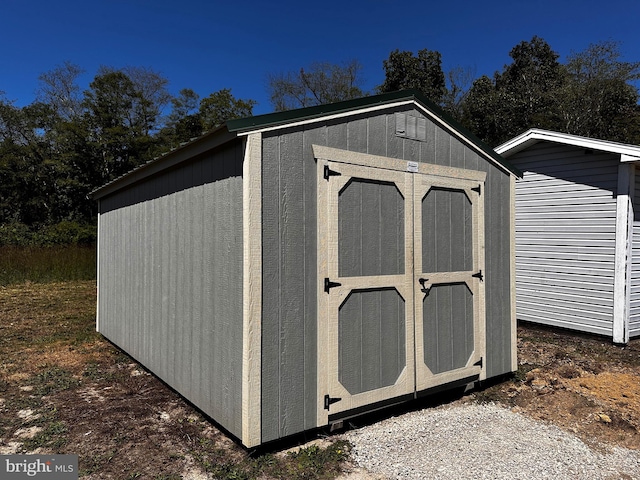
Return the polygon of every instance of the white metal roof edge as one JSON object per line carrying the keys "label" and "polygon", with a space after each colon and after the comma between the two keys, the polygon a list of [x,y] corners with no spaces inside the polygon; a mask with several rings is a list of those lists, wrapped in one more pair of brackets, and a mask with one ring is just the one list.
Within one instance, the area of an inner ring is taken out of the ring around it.
{"label": "white metal roof edge", "polygon": [[508,157],[540,141],[545,141],[613,153],[621,154],[621,161],[640,161],[640,146],[620,143],[611,141],[603,140],[546,130],[540,129],[530,129],[522,134],[511,139],[499,146],[495,148],[496,152],[504,157]]}

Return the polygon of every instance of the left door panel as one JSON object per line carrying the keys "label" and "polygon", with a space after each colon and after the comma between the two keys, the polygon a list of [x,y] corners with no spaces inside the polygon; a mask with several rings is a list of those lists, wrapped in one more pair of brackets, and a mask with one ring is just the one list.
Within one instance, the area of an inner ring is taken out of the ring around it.
{"label": "left door panel", "polygon": [[326,324],[318,327],[327,350],[319,355],[326,359],[326,383],[319,392],[323,406],[323,417],[414,392],[414,330],[412,177],[405,172],[323,161],[318,170],[326,183],[320,186],[320,197],[325,197],[325,226],[320,236],[325,253],[324,278],[322,294],[327,313]]}

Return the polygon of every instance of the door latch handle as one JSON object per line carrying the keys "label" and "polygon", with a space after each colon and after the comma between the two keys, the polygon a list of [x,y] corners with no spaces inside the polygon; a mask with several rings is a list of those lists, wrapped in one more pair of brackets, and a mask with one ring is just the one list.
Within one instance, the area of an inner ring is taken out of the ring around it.
{"label": "door latch handle", "polygon": [[421,278],[418,280],[421,286],[422,286],[421,291],[427,295],[428,295],[431,287],[431,285],[427,284],[428,280],[427,278]]}

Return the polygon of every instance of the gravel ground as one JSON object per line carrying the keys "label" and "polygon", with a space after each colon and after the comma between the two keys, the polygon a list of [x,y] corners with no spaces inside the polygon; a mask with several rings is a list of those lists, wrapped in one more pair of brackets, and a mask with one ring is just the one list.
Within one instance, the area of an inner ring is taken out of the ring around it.
{"label": "gravel ground", "polygon": [[407,479],[552,479],[556,480],[565,479],[640,479],[640,451],[606,447],[591,448],[576,437],[554,426],[531,420],[506,408],[491,404],[469,404],[460,406],[446,406],[413,412],[352,431],[346,432],[343,436],[353,444],[353,455],[356,465],[370,471],[376,478]]}

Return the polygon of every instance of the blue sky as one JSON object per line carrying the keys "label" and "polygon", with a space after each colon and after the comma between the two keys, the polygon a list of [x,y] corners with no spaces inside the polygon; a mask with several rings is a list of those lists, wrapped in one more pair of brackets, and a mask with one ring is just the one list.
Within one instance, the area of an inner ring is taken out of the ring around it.
{"label": "blue sky", "polygon": [[509,51],[519,42],[540,35],[564,59],[570,53],[584,50],[590,44],[605,40],[620,41],[624,60],[640,61],[640,0],[509,0],[505,1],[353,0],[298,1],[216,0],[2,0],[0,8],[0,43],[3,47],[0,66],[0,91],[21,106],[33,102],[38,84],[37,76],[69,60],[87,71],[80,80],[83,89],[87,88],[100,65],[116,67],[133,66],[148,67],[163,74],[170,82],[169,89],[174,95],[182,88],[192,88],[202,96],[229,87],[235,97],[259,101],[253,112],[258,114],[272,111],[266,88],[267,74],[299,70],[315,61],[341,63],[356,59],[362,64],[365,90],[371,90],[384,80],[382,63],[393,49],[416,51],[425,48],[442,53],[444,71],[459,66],[473,69],[476,77],[492,74],[510,62]]}

